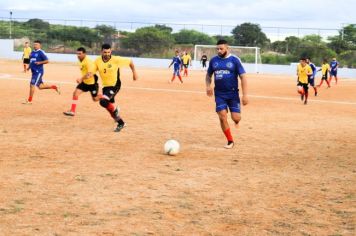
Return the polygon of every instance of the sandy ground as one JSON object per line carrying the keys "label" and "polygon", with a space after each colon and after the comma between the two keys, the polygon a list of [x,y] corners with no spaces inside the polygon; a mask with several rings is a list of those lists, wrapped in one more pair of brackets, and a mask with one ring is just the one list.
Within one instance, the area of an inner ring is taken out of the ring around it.
{"label": "sandy ground", "polygon": [[[322,88],[317,97],[312,96],[308,106],[303,105],[296,93],[295,78],[286,76],[249,75],[250,105],[243,107],[241,127],[232,130],[237,143],[233,150],[224,150],[225,139],[219,125],[213,100],[204,94],[204,71],[193,71],[182,86],[177,80],[173,85],[167,83],[171,70],[138,68],[140,80],[133,83],[129,70],[123,70],[123,87],[117,97],[123,117],[128,125],[121,133],[113,132],[114,124],[107,112],[96,103],[92,102],[89,94],[83,94],[79,99],[76,117],[65,117],[61,113],[69,108],[75,79],[79,74],[79,68],[73,64],[47,64],[44,81],[62,81],[62,94],[58,95],[52,90],[36,91],[33,105],[21,105],[28,95],[28,79],[30,75],[21,73],[21,62],[0,60],[0,235],[225,235],[355,235],[356,129],[356,80],[342,80],[330,89]],[[163,155],[163,143],[170,138],[178,139],[182,149],[177,157]]]}

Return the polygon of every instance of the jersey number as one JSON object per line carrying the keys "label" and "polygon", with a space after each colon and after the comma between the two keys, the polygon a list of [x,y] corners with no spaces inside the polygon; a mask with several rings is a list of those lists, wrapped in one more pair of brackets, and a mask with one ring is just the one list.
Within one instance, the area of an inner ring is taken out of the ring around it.
{"label": "jersey number", "polygon": [[106,73],[106,67],[104,70],[104,73]]}

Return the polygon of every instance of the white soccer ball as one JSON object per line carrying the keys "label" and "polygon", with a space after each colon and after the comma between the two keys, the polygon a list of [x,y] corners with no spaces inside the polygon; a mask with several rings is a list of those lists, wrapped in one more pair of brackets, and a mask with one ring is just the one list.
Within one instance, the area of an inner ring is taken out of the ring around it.
{"label": "white soccer ball", "polygon": [[172,139],[167,141],[166,142],[164,145],[164,153],[168,155],[177,155],[179,153],[180,147],[180,143],[179,145],[178,141]]}

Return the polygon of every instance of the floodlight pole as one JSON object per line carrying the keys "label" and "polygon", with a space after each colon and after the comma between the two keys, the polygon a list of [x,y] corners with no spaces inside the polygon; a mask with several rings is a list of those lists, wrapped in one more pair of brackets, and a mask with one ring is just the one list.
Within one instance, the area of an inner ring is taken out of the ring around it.
{"label": "floodlight pole", "polygon": [[10,13],[10,20],[9,35],[10,40],[12,37],[12,11],[8,12]]}

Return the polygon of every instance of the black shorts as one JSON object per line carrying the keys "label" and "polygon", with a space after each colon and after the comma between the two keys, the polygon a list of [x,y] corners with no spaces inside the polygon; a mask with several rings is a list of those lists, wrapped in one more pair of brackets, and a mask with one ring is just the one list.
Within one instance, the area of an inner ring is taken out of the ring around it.
{"label": "black shorts", "polygon": [[104,97],[107,97],[111,103],[115,103],[115,97],[116,95],[119,91],[121,87],[121,80],[118,78],[116,85],[114,86],[103,87],[102,92]]}
{"label": "black shorts", "polygon": [[183,64],[184,69],[185,68],[188,68],[189,64]]}
{"label": "black shorts", "polygon": [[98,91],[99,87],[98,83],[90,84],[91,85],[87,84],[83,83],[85,82],[80,82],[82,83],[78,84],[76,88],[82,90],[84,92],[88,92],[88,90],[91,94],[91,95],[93,98],[97,96],[98,95]]}
{"label": "black shorts", "polygon": [[206,63],[207,61],[206,60],[202,60],[202,67],[206,67]]}
{"label": "black shorts", "polygon": [[297,86],[302,86],[306,94],[308,91],[308,87],[309,89],[308,84],[307,82],[305,85],[305,83],[298,82]]}
{"label": "black shorts", "polygon": [[28,58],[24,58],[23,60],[23,64],[30,64],[30,59]]}
{"label": "black shorts", "polygon": [[327,80],[328,76],[327,72],[326,74],[322,75],[322,80]]}

